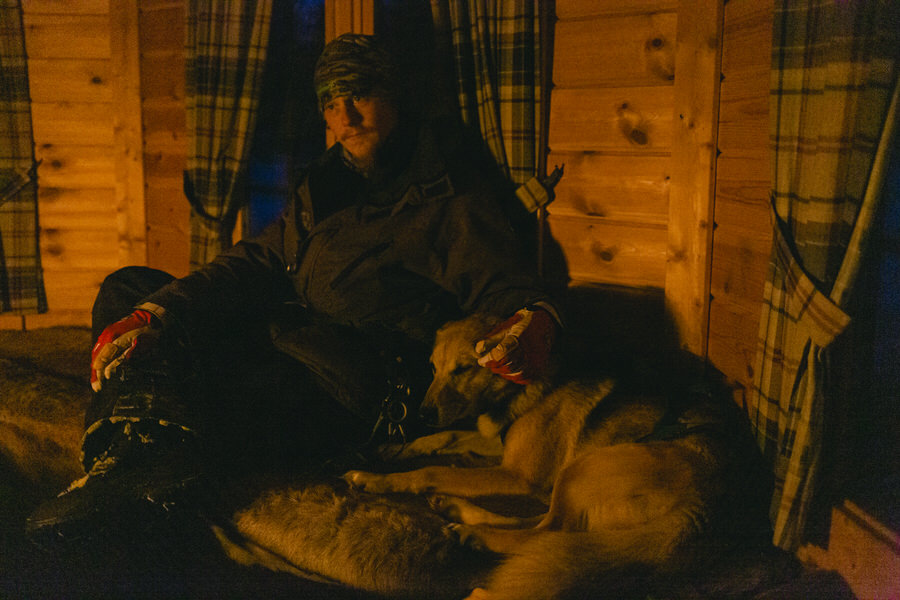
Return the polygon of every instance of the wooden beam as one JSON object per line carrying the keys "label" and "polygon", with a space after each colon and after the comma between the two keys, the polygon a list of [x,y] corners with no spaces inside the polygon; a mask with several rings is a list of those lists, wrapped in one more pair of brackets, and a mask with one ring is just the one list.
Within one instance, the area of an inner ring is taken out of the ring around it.
{"label": "wooden beam", "polygon": [[677,327],[682,348],[704,357],[707,351],[710,273],[717,146],[718,100],[721,72],[723,17],[723,0],[679,0],[677,9],[678,21],[674,87],[675,109],[673,118],[672,165],[669,213],[668,246],[665,285],[666,305]]}
{"label": "wooden beam", "polygon": [[113,126],[115,165],[115,201],[119,238],[118,249],[120,265],[147,265],[146,223],[144,197],[143,148],[140,86],[139,15],[137,0],[123,0],[110,3],[110,22],[111,72],[115,110],[113,114]]}
{"label": "wooden beam", "polygon": [[374,0],[325,0],[325,43],[344,33],[351,33],[374,34]]}

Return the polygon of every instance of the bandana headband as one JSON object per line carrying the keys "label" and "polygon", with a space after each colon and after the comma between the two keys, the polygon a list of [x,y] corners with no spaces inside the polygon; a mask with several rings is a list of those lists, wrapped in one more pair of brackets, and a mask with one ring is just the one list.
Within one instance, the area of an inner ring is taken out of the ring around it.
{"label": "bandana headband", "polygon": [[327,44],[316,64],[314,75],[314,84],[320,112],[334,98],[350,95],[367,95],[376,89],[382,89],[389,93],[396,93],[398,81],[394,64],[389,54],[378,44],[373,36],[358,34],[343,34]]}

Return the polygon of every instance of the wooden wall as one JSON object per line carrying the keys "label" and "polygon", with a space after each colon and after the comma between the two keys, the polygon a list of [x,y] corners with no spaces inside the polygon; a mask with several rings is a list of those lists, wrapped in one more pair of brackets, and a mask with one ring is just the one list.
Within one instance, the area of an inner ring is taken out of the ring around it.
{"label": "wooden wall", "polygon": [[730,0],[727,4],[662,0],[557,0],[548,166],[565,163],[567,170],[546,218],[551,232],[564,251],[573,285],[584,282],[663,289],[686,348],[703,355],[741,386],[750,382],[770,233],[766,200],[769,185],[767,138],[768,88],[771,6],[751,0]]}
{"label": "wooden wall", "polygon": [[[30,79],[36,158],[43,161],[38,171],[40,235],[41,254],[50,313],[26,317],[28,325],[39,326],[70,322],[84,323],[98,285],[105,275],[119,264],[120,217],[117,213],[117,159],[119,155],[114,129],[115,103],[122,91],[113,78],[113,70],[122,67],[113,64],[109,6],[108,0],[86,0],[77,2],[32,0],[24,2],[25,39]],[[22,326],[21,317],[2,316],[0,326]]]}
{"label": "wooden wall", "polygon": [[105,0],[25,0],[23,4],[36,158],[42,161],[38,171],[38,190],[41,254],[50,312],[42,315],[0,316],[0,328],[37,327],[61,324],[89,325],[91,304],[104,277],[118,267],[135,264],[163,268],[177,275],[187,273],[188,255],[187,225],[188,211],[181,184],[184,161],[184,90],[183,45],[184,0],[142,0],[136,3]]}
{"label": "wooden wall", "polygon": [[772,3],[753,0],[730,0],[725,4],[722,67],[723,76],[720,92],[718,138],[719,155],[716,168],[715,227],[713,236],[708,355],[712,363],[728,376],[745,387],[752,382],[763,290],[772,236],[768,199],[771,176],[769,168],[768,118],[769,77],[773,11]]}
{"label": "wooden wall", "polygon": [[587,0],[558,0],[553,66],[548,165],[565,164],[565,176],[557,187],[557,200],[549,207],[547,220],[551,234],[564,250],[572,283],[591,282],[663,288],[665,280],[674,86],[676,24],[675,1],[641,2],[602,2]]}
{"label": "wooden wall", "polygon": [[185,97],[184,54],[186,0],[140,0],[140,93],[142,110],[144,153],[144,189],[147,231],[147,265],[180,276],[187,275],[189,264],[189,206],[183,191],[183,172],[186,164]]}
{"label": "wooden wall", "polygon": [[[719,7],[722,35],[700,49],[685,24],[711,26],[709,17],[678,21],[692,5],[689,0],[557,0],[548,165],[566,163],[566,173],[548,215],[549,229],[563,247],[573,280],[663,289],[678,299],[704,339],[699,347],[727,375],[743,385],[750,381],[770,235],[766,199],[768,188],[767,107],[771,6],[751,0],[732,0]],[[36,149],[39,160],[39,204],[42,252],[50,313],[26,317],[26,326],[89,322],[90,305],[103,276],[125,264],[145,264],[182,275],[188,271],[188,208],[181,189],[185,150],[183,46],[185,0],[142,0],[138,2],[25,0],[26,46],[29,56]],[[335,31],[370,27],[371,0],[342,3],[329,0],[327,26]],[[709,99],[709,80],[683,57],[711,53],[722,74],[715,107],[697,107],[696,98]],[[680,248],[682,239],[701,247],[710,236],[701,222],[703,177],[711,181],[715,227],[706,250]],[[719,158],[709,165],[699,164],[709,149],[685,123],[713,123],[707,136],[718,146]],[[682,279],[694,288],[678,290],[674,273],[685,254],[693,257]],[[22,327],[21,317],[1,316],[0,327]],[[678,66],[692,75],[679,78]]]}

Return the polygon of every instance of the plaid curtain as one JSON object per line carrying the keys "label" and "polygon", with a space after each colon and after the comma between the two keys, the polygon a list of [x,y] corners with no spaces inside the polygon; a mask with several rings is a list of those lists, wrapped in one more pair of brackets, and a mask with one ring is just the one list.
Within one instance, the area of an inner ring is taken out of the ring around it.
{"label": "plaid curtain", "polygon": [[494,158],[507,177],[517,184],[524,184],[537,174],[540,154],[539,139],[541,116],[541,55],[539,2],[532,0],[497,1],[477,0],[443,0],[443,10],[448,15],[458,102],[464,123],[479,130]]}
{"label": "plaid curtain", "polygon": [[753,388],[748,403],[759,444],[775,470],[776,488],[771,507],[775,544],[790,551],[800,546],[818,471],[824,431],[823,416],[828,390],[823,384],[828,371],[828,345],[851,321],[842,309],[853,284],[883,183],[883,165],[896,123],[896,78],[898,38],[898,3],[894,0],[858,2],[827,0],[777,0],[775,10],[770,105],[770,140],[773,153],[772,204],[775,234],[765,291]]}
{"label": "plaid curtain", "polygon": [[202,266],[231,245],[231,236],[239,209],[247,203],[246,170],[256,115],[269,36],[272,0],[190,0],[187,18],[187,38],[186,42],[187,74],[186,97],[188,141],[187,169],[185,173],[185,192],[191,205],[191,269]]}
{"label": "plaid curtain", "polygon": [[34,159],[29,88],[21,7],[19,0],[0,0],[0,312],[12,312],[22,314],[47,311],[39,251],[36,168]]}

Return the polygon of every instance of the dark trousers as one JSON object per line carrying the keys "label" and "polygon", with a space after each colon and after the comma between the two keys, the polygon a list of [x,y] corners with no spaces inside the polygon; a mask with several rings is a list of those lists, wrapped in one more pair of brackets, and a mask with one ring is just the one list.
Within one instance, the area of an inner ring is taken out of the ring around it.
{"label": "dark trousers", "polygon": [[[334,455],[365,442],[372,423],[364,423],[321,390],[305,366],[276,350],[268,338],[267,315],[255,315],[238,323],[225,323],[207,331],[191,332],[190,342],[164,333],[152,354],[126,361],[119,377],[115,375],[93,398],[86,415],[87,434],[84,445],[86,468],[104,449],[117,416],[180,425],[196,433],[208,455],[225,465],[284,467]],[[170,274],[144,267],[126,267],[105,278],[92,310],[94,340],[110,324],[130,314],[143,298],[174,280]]]}

